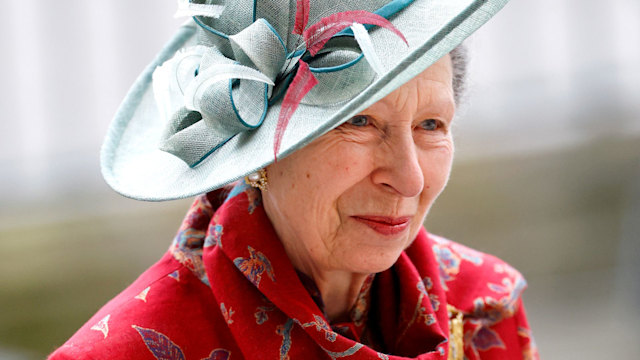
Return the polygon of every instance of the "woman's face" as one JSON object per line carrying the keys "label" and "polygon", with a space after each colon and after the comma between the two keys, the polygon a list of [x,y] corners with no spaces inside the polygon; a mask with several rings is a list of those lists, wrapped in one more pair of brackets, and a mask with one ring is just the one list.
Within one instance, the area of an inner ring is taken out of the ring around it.
{"label": "woman's face", "polygon": [[268,190],[262,193],[265,209],[294,264],[302,271],[346,271],[365,274],[383,271],[393,265],[403,250],[410,245],[417,234],[431,205],[446,185],[450,171],[454,148],[451,133],[451,124],[455,111],[450,57],[447,55],[410,81],[347,122],[287,157],[267,167]]}

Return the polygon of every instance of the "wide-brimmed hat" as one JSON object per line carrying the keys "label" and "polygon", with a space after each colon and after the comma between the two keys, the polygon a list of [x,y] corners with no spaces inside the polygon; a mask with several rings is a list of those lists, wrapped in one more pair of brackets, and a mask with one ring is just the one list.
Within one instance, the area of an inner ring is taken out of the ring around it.
{"label": "wide-brimmed hat", "polygon": [[154,201],[183,198],[220,188],[292,153],[371,105],[414,77],[453,49],[503,7],[508,0],[317,0],[270,0],[198,1],[178,0],[179,14],[191,16],[134,83],[115,116],[102,148],[101,161],[103,175],[109,185],[126,197]]}

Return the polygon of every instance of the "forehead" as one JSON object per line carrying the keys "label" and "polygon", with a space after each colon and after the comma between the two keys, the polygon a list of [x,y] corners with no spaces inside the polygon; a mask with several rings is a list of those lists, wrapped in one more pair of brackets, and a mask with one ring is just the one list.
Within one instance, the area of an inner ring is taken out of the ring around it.
{"label": "forehead", "polygon": [[427,80],[436,81],[440,82],[449,87],[452,87],[453,77],[453,70],[451,58],[449,54],[447,54],[441,58],[419,74],[413,79],[406,84],[410,84],[412,82],[418,82]]}
{"label": "forehead", "polygon": [[370,107],[369,110],[377,110],[390,107],[397,111],[414,109],[412,110],[419,111],[426,107],[431,108],[436,108],[447,109],[446,113],[452,111],[456,108],[453,93],[452,77],[453,75],[451,57],[447,54],[421,73]]}

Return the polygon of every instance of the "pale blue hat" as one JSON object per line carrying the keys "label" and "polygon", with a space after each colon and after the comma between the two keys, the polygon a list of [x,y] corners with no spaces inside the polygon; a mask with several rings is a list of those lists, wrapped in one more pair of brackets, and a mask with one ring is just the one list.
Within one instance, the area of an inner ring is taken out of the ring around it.
{"label": "pale blue hat", "polygon": [[[270,0],[198,1],[178,0],[178,14],[191,16],[136,81],[121,105],[110,127],[102,148],[101,159],[102,173],[108,184],[124,196],[142,200],[158,201],[188,197],[219,188],[273,163],[275,154],[280,160],[379,100],[421,72],[458,45],[503,7],[508,0],[326,0],[296,1]],[[279,145],[274,147],[277,125],[286,112],[288,123]],[[299,106],[291,108],[288,99],[295,99]],[[324,36],[330,39],[325,44],[318,41]],[[381,23],[383,17],[391,23],[386,25]]]}

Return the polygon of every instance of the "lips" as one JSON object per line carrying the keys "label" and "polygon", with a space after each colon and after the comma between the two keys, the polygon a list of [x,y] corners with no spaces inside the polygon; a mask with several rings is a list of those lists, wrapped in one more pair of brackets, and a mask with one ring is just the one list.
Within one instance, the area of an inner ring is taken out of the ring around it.
{"label": "lips", "polygon": [[393,217],[369,215],[356,215],[351,218],[367,226],[377,232],[383,235],[396,235],[406,230],[410,224],[411,218],[410,216],[397,217]]}

